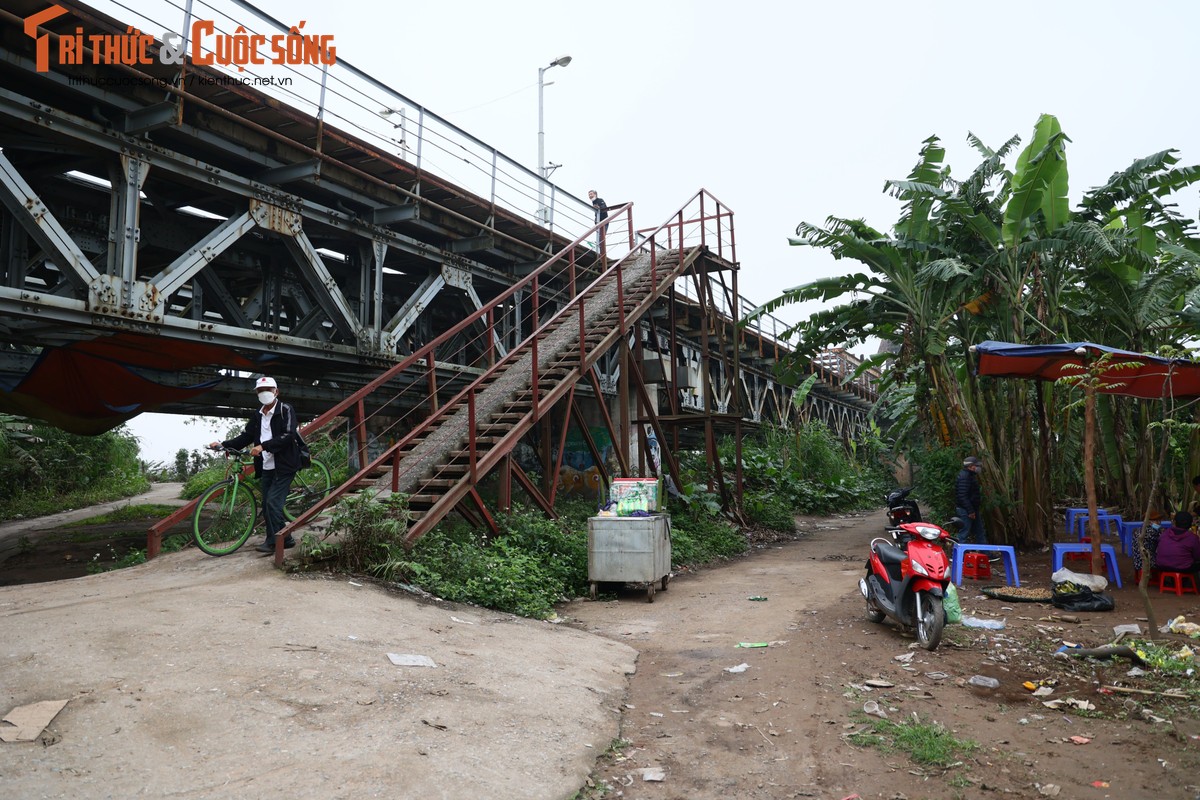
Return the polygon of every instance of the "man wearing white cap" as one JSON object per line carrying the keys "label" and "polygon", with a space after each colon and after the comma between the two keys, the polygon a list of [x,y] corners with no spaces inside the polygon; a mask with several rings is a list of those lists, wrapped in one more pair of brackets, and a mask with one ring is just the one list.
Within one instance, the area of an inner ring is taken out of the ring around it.
{"label": "man wearing white cap", "polygon": [[[254,458],[255,471],[262,487],[264,511],[267,531],[265,541],[256,548],[260,552],[274,552],[276,533],[285,526],[283,509],[294,475],[300,468],[300,440],[296,414],[292,406],[278,399],[279,391],[276,381],[272,377],[263,376],[256,381],[255,388],[262,409],[248,421],[244,432],[231,440],[211,443],[210,447],[216,448],[221,446],[240,449],[253,442],[250,453]],[[296,544],[289,534],[284,543],[285,548],[291,548]]]}

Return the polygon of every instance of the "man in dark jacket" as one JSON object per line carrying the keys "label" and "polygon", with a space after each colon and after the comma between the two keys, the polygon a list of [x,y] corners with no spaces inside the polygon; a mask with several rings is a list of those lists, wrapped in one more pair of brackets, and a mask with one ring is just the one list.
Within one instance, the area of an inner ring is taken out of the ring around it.
{"label": "man in dark jacket", "polygon": [[[609,215],[608,207],[604,200],[598,196],[597,191],[593,189],[588,191],[588,196],[591,201],[594,208],[594,213],[595,223],[598,224],[607,219]],[[601,247],[604,245],[606,233],[609,225],[610,224],[606,223],[597,229],[597,241]]]}
{"label": "man in dark jacket", "polygon": [[[286,525],[283,509],[294,475],[300,468],[300,442],[296,413],[290,405],[280,401],[277,383],[273,378],[264,376],[258,379],[255,386],[257,397],[262,408],[250,418],[243,433],[228,441],[211,443],[212,448],[224,447],[240,449],[252,443],[250,453],[254,458],[255,473],[260,482],[263,496],[263,510],[267,529],[265,541],[256,548],[259,552],[274,553],[276,533]],[[284,543],[285,548],[295,547],[294,540],[289,534]]]}
{"label": "man in dark jacket", "polygon": [[973,455],[963,460],[963,467],[956,477],[955,492],[956,515],[963,520],[962,538],[965,542],[983,544],[987,542],[984,530],[981,509],[981,489],[978,475],[982,468],[981,460]]}

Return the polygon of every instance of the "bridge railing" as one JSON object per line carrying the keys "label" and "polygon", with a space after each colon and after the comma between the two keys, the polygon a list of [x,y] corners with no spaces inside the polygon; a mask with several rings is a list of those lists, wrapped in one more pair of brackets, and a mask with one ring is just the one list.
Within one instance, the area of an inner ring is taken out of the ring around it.
{"label": "bridge railing", "polygon": [[[588,200],[577,197],[436,113],[354,66],[337,49],[336,30],[320,30],[300,19],[279,20],[243,0],[194,0],[185,6],[168,1],[130,6],[115,0],[87,0],[92,7],[161,40],[170,33],[172,46],[183,46],[188,58],[182,69],[182,89],[212,78],[198,74],[191,59],[193,54],[231,83],[237,81],[319,121],[317,150],[322,150],[325,125],[349,132],[367,144],[485,199],[490,207],[502,209],[573,237],[593,224],[593,208]],[[231,55],[258,52],[261,63],[237,63]],[[301,63],[271,63],[277,52],[294,53]]]}

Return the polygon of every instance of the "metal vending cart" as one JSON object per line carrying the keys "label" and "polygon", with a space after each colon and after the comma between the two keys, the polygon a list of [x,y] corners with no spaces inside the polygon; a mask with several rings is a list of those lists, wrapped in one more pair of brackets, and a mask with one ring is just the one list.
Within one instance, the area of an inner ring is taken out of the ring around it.
{"label": "metal vending cart", "polygon": [[671,566],[670,520],[667,514],[655,514],[648,516],[596,516],[588,519],[588,574],[591,598],[596,599],[598,582],[645,583],[648,602],[653,602],[657,582],[665,592],[669,582]]}

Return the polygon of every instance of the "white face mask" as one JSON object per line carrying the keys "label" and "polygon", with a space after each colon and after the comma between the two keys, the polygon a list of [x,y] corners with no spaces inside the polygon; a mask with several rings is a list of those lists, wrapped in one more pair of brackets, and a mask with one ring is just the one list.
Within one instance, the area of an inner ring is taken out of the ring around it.
{"label": "white face mask", "polygon": [[276,396],[274,392],[267,390],[257,392],[257,397],[261,405],[266,406],[270,404],[274,401]]}

